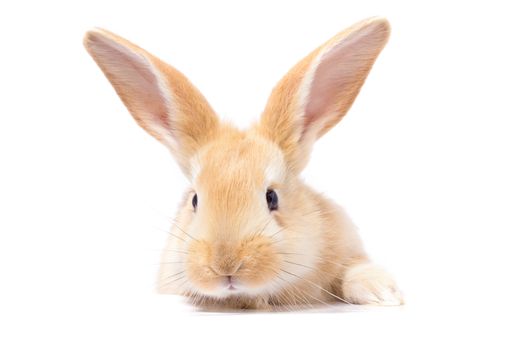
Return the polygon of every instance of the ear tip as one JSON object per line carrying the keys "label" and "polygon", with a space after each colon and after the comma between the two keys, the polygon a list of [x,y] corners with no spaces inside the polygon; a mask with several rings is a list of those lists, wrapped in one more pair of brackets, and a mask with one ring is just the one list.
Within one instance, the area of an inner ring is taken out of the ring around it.
{"label": "ear tip", "polygon": [[369,41],[373,42],[375,47],[381,48],[385,46],[390,36],[391,28],[389,21],[384,17],[371,17],[356,23],[344,31],[341,37],[351,37],[368,38]]}
{"label": "ear tip", "polygon": [[364,20],[365,21],[372,24],[372,23],[375,24],[385,26],[386,28],[390,28],[390,24],[387,18],[382,16],[375,16]]}
{"label": "ear tip", "polygon": [[89,50],[96,41],[103,35],[104,35],[104,30],[96,27],[89,30],[84,34],[83,41],[84,47]]}
{"label": "ear tip", "polygon": [[381,34],[384,38],[386,41],[389,37],[391,32],[391,27],[390,23],[386,17],[373,17],[363,21],[363,27],[368,27],[376,33]]}
{"label": "ear tip", "polygon": [[88,30],[85,34],[83,39],[83,43],[87,50],[89,51],[96,43],[102,41],[100,40],[107,39],[114,40],[117,36],[109,31],[103,28],[97,27],[93,27],[92,29]]}
{"label": "ear tip", "polygon": [[379,32],[390,33],[391,27],[390,23],[386,17],[383,17],[378,16],[374,17],[371,17],[363,20],[357,23],[356,24],[355,26],[362,29],[367,28],[369,28],[375,31]]}
{"label": "ear tip", "polygon": [[383,17],[377,17],[375,21],[376,23],[382,30],[384,32],[388,35],[389,35],[391,31],[391,27],[390,23],[387,18]]}

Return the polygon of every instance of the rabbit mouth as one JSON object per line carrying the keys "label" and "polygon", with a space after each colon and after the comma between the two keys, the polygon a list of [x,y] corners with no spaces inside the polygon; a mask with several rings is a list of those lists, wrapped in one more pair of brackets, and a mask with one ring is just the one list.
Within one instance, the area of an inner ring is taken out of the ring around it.
{"label": "rabbit mouth", "polygon": [[226,284],[226,289],[230,291],[237,291],[238,289],[238,280],[234,280],[234,277],[232,276],[225,276],[227,285]]}

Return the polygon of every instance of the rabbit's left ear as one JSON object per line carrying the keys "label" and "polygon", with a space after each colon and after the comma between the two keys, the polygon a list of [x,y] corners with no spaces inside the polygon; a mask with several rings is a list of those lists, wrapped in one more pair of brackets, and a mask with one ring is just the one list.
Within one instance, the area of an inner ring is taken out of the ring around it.
{"label": "rabbit's left ear", "polygon": [[256,128],[262,134],[276,143],[283,152],[290,168],[295,172],[300,172],[306,165],[313,143],[342,119],[354,101],[374,62],[388,40],[390,28],[386,19],[373,18],[358,23],[337,35],[306,57],[289,71],[273,90],[259,124]]}
{"label": "rabbit's left ear", "polygon": [[96,29],[87,33],[84,40],[84,45],[106,76],[115,89],[119,96],[139,125],[171,150],[185,174],[190,177],[191,170],[190,160],[197,150],[213,138],[221,125],[215,113],[202,95],[182,73],[136,45],[108,31],[101,29]]}

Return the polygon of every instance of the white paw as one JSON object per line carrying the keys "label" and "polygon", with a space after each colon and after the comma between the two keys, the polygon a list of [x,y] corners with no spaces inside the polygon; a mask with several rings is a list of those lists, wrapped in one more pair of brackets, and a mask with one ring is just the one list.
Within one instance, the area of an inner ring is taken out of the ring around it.
{"label": "white paw", "polygon": [[343,283],[343,292],[346,299],[350,302],[356,304],[371,304],[387,306],[395,306],[403,304],[403,298],[396,284],[390,275],[381,268],[371,263],[363,263],[352,266],[346,271]]}

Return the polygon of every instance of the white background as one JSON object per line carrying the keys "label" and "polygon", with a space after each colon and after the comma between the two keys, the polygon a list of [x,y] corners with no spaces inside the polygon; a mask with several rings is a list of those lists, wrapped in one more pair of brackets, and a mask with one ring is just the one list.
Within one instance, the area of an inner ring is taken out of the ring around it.
{"label": "white background", "polygon": [[[524,329],[525,139],[524,70],[525,27],[521,7],[502,1],[451,2],[349,1],[286,2],[174,1],[113,2],[92,0],[87,2],[25,1],[2,3],[0,13],[0,349],[210,349],[329,348],[356,349],[379,348],[524,348]],[[304,179],[349,209],[373,258],[393,273],[406,296],[404,308],[340,308],[315,312],[256,314],[210,314],[196,312],[177,296],[159,296],[153,291],[159,256],[172,217],[187,183],[165,149],[136,125],[82,45],[83,32],[94,26],[107,28],[132,40],[181,70],[198,86],[221,116],[245,127],[259,115],[274,83],[298,60],[337,32],[361,19],[376,15],[388,17],[392,26],[391,38],[348,116],[318,143]]]}

